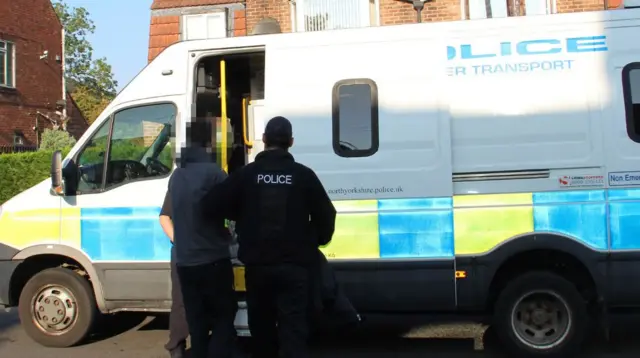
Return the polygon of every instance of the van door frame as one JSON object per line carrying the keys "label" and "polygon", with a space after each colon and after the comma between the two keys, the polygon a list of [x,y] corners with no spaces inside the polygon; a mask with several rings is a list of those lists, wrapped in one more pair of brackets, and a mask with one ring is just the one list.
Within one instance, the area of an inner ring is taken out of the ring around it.
{"label": "van door frame", "polygon": [[[197,65],[205,58],[219,56],[258,53],[264,53],[266,62],[266,45],[260,45],[258,46],[253,46],[233,48],[209,50],[199,50],[189,51],[188,56],[189,56],[188,65],[192,72],[188,86],[191,90],[186,94],[190,100],[190,112],[186,118],[190,118],[189,122],[194,119],[196,114],[197,88],[197,82],[198,70]],[[223,96],[221,106],[222,128],[226,134],[226,128],[227,110],[226,106],[227,100],[226,91],[222,93]],[[221,75],[220,82],[224,79],[225,83],[221,83],[221,88],[226,90],[226,75]],[[222,146],[226,148],[227,135],[222,135]],[[223,162],[222,168],[227,172],[227,163]],[[222,157],[223,161],[227,160],[225,151]]]}

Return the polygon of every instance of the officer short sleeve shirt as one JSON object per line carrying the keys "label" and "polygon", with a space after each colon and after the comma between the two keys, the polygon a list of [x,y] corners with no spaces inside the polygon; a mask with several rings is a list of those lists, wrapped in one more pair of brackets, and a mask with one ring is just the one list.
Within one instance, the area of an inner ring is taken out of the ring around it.
{"label": "officer short sleeve shirt", "polygon": [[172,219],[172,209],[170,192],[168,190],[167,192],[164,199],[164,201],[160,212],[160,216],[167,216]]}

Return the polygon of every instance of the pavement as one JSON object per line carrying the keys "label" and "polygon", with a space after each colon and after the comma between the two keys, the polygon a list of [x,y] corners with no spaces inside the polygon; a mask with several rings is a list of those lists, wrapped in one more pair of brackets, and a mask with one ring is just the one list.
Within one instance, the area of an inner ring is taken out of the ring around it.
{"label": "pavement", "polygon": [[[106,319],[102,324],[103,329],[92,337],[87,343],[77,347],[60,349],[42,347],[27,337],[21,328],[15,311],[8,313],[0,312],[0,357],[38,358],[46,356],[52,358],[152,358],[169,357],[162,347],[168,336],[168,317],[164,315],[153,317],[135,314],[121,314]],[[481,336],[482,327],[470,325],[451,325],[419,328],[414,330],[403,338],[398,338],[385,329],[374,329],[356,338],[348,339],[332,339],[312,343],[312,358],[328,357],[361,358],[431,357],[464,358],[487,358],[501,357],[498,347],[484,347]],[[612,342],[605,343],[593,339],[580,358],[636,358],[640,356],[640,340],[635,339],[634,331],[636,326],[628,327],[614,327]]]}

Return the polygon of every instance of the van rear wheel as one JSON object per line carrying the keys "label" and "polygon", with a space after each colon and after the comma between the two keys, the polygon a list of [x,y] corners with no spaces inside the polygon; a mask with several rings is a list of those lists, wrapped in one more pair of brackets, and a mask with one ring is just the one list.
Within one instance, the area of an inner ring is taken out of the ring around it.
{"label": "van rear wheel", "polygon": [[567,357],[578,352],[582,346],[589,322],[586,301],[571,282],[556,274],[549,272],[530,272],[513,279],[500,294],[495,307],[495,324],[496,332],[502,342],[511,353],[520,357]]}
{"label": "van rear wheel", "polygon": [[51,268],[34,275],[27,283],[21,292],[18,309],[21,322],[24,329],[28,336],[41,345],[48,347],[69,347],[78,344],[89,334],[97,315],[97,311],[92,288],[88,281],[73,271],[65,268]]}

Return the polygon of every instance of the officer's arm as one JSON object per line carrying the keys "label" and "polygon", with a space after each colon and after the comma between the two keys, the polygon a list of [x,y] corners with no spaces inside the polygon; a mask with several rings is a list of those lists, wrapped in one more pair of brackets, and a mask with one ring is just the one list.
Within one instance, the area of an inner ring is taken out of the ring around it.
{"label": "officer's arm", "polygon": [[318,235],[318,243],[323,246],[328,244],[331,241],[335,228],[336,211],[322,184],[316,174],[311,170],[309,179],[310,201],[311,225],[314,227]]}
{"label": "officer's arm", "polygon": [[236,221],[239,214],[239,203],[242,194],[241,192],[242,188],[240,176],[240,171],[237,171],[228,176],[220,183],[213,186],[205,198],[207,211],[209,215],[220,217]]}

